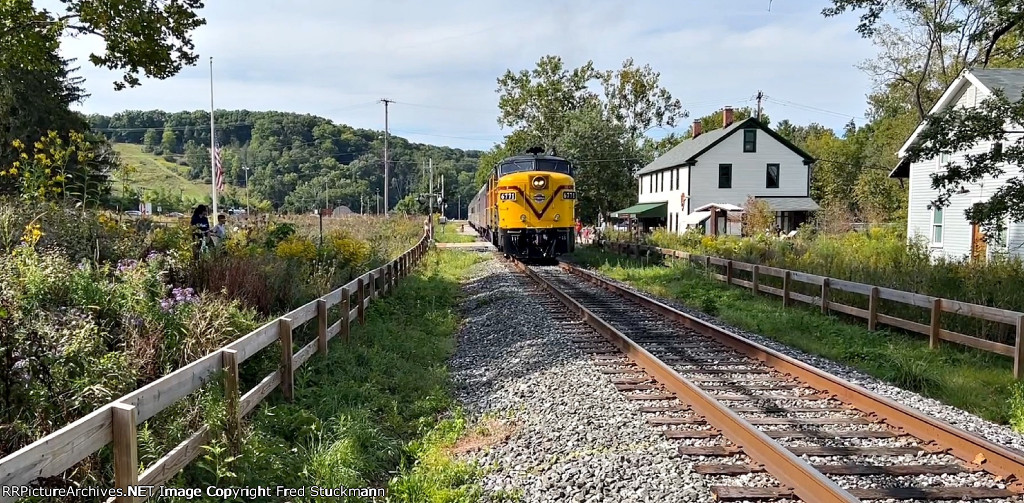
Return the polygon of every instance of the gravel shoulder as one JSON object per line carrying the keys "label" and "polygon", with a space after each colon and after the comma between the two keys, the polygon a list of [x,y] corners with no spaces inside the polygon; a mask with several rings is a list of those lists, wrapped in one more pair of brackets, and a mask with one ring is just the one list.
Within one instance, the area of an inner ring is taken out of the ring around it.
{"label": "gravel shoulder", "polygon": [[964,430],[977,434],[995,443],[1020,451],[1024,456],[1024,436],[1008,427],[991,422],[968,412],[921,395],[892,385],[843,364],[789,347],[764,336],[737,328],[709,315],[687,307],[672,299],[658,296],[638,289],[631,285],[606,276],[596,270],[587,269],[603,278],[628,290],[648,296],[687,314],[732,332],[849,381]]}
{"label": "gravel shoulder", "polygon": [[711,501],[708,481],[692,471],[693,460],[677,455],[677,443],[665,438],[657,428],[648,425],[637,408],[651,403],[626,400],[570,340],[571,335],[589,332],[582,322],[557,319],[539,302],[533,286],[494,259],[476,265],[471,278],[465,283],[464,324],[458,336],[457,349],[450,364],[456,398],[461,402],[472,424],[481,421],[505,424],[508,436],[460,455],[463,459],[479,463],[488,469],[483,481],[485,490],[518,493],[524,502],[571,501],[613,501],[619,502],[664,501]]}

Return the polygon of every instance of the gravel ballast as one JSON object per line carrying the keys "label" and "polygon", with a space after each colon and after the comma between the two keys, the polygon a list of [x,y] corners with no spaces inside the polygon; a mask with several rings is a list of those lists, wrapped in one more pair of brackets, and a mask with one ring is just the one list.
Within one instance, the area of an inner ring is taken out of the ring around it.
{"label": "gravel ballast", "polygon": [[455,393],[473,423],[483,418],[504,422],[512,432],[507,438],[461,455],[466,460],[477,462],[488,469],[482,484],[489,493],[501,490],[520,495],[525,502],[606,501],[629,502],[652,501],[711,501],[708,480],[691,471],[694,459],[678,456],[678,443],[664,438],[657,428],[648,425],[637,408],[651,401],[627,401],[606,376],[599,372],[569,338],[592,333],[581,321],[555,320],[527,279],[516,275],[495,259],[477,265],[472,279],[463,286],[467,296],[464,306],[465,325],[460,332],[455,355],[450,363]]}
{"label": "gravel ballast", "polygon": [[628,284],[606,276],[595,270],[587,269],[602,278],[628,290],[650,297],[698,319],[712,324],[770,348],[884,396],[963,430],[977,434],[995,443],[1024,452],[1024,437],[1007,426],[998,425],[968,412],[921,395],[892,385],[845,365],[789,347],[764,336],[737,328],[707,314],[687,307],[672,299],[658,296],[638,289]]}

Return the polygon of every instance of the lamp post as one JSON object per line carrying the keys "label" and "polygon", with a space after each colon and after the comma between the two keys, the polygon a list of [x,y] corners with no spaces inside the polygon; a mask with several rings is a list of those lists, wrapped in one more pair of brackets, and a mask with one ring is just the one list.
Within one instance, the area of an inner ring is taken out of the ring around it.
{"label": "lamp post", "polygon": [[249,199],[248,175],[249,168],[243,165],[243,169],[245,173],[245,177],[246,199],[246,215],[248,216],[250,212]]}

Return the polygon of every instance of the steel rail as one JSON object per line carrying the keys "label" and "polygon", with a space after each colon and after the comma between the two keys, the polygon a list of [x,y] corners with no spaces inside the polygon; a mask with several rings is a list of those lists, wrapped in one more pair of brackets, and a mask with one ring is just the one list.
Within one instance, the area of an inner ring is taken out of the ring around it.
{"label": "steel rail", "polygon": [[843,502],[860,502],[853,495],[761,431],[674,370],[549,282],[519,262],[513,262],[517,268],[561,301],[567,308],[581,316],[585,322],[607,338],[622,352],[704,418],[730,440],[742,448],[744,453],[754,461],[763,465],[767,471],[804,501],[812,501],[818,503]]}
{"label": "steel rail", "polygon": [[836,398],[868,414],[873,414],[891,426],[901,429],[904,433],[934,443],[935,452],[947,452],[1005,480],[1012,491],[1024,492],[1024,453],[1001,445],[910,408],[855,384],[790,357],[734,333],[681,312],[656,300],[624,288],[584,269],[562,262],[560,267],[595,284],[646,307],[758,360],[818,390],[832,395]]}

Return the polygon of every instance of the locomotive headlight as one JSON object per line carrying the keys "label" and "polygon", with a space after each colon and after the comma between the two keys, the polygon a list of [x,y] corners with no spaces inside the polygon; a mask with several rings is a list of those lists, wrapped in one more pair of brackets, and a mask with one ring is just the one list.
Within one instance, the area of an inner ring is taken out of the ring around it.
{"label": "locomotive headlight", "polygon": [[555,214],[554,219],[556,222],[560,220],[560,216],[559,214]]}
{"label": "locomotive headlight", "polygon": [[532,186],[534,189],[541,190],[547,187],[547,178],[543,176],[537,176],[532,179]]}
{"label": "locomotive headlight", "polygon": [[528,217],[524,214],[522,214],[520,219],[522,222],[526,222],[527,218]]}

